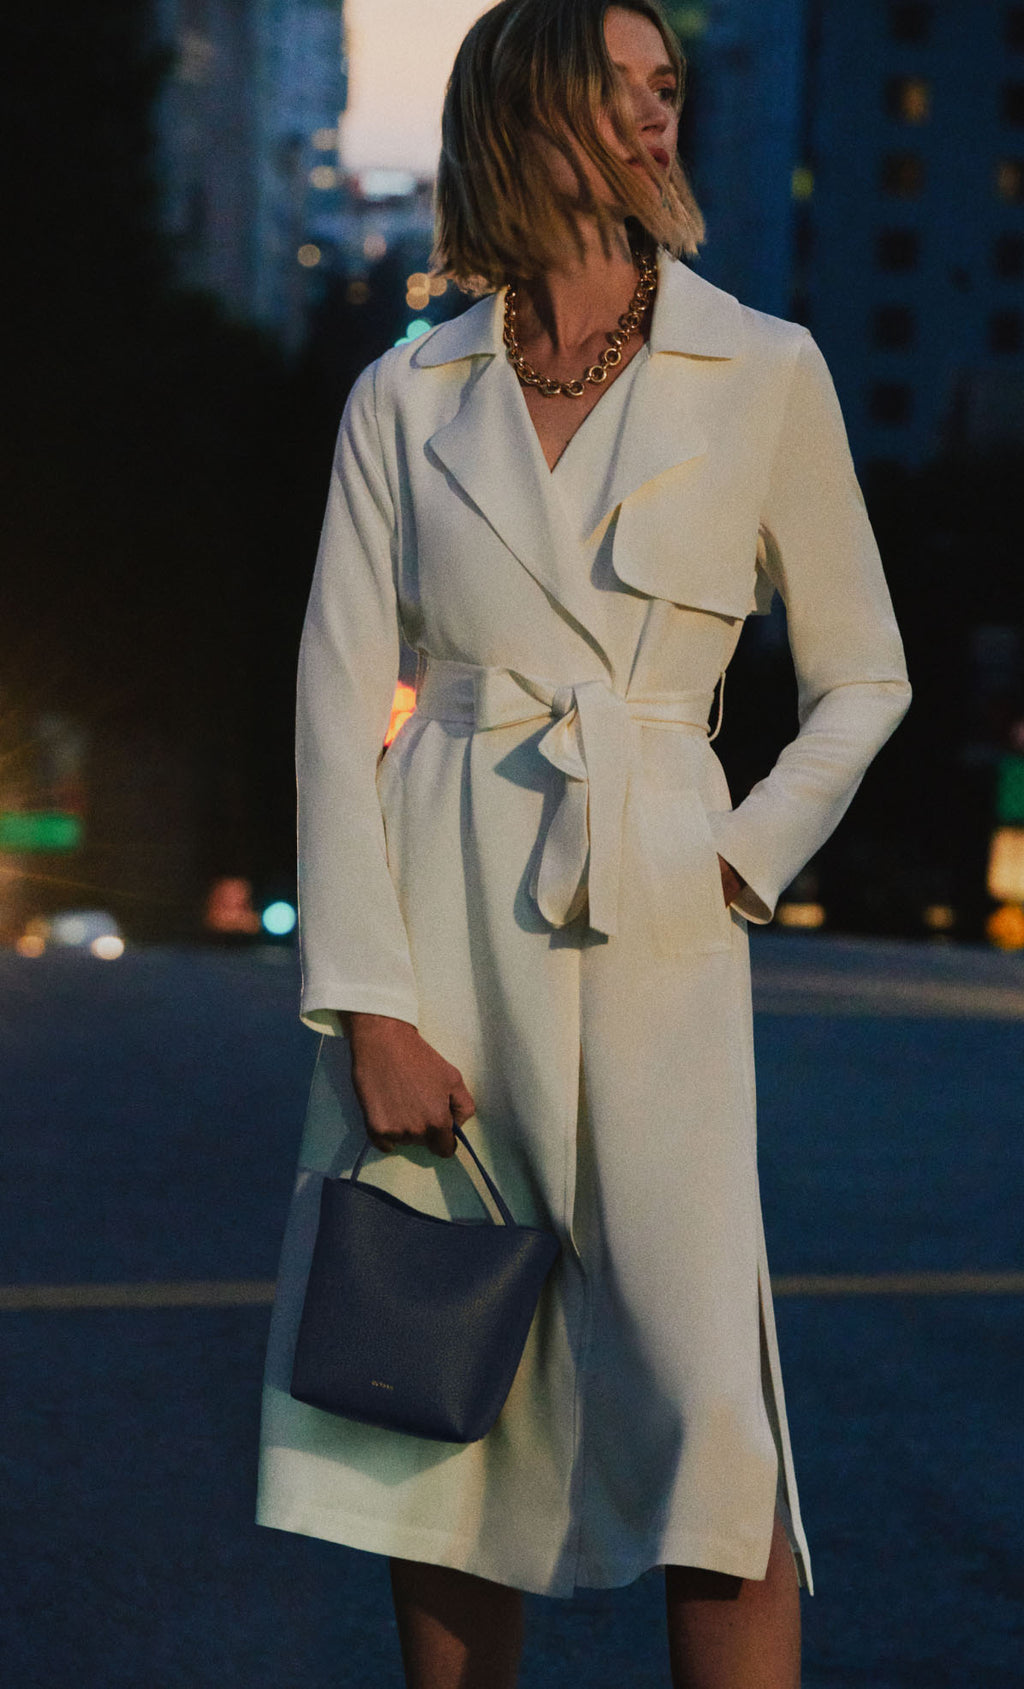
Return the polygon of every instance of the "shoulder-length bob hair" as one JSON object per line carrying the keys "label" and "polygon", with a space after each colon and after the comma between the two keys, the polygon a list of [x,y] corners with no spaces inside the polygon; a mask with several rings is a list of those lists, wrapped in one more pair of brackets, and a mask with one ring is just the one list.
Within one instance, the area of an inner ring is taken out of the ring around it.
{"label": "shoulder-length bob hair", "polygon": [[[686,64],[657,0],[499,0],[473,24],[459,48],[445,97],[435,204],[435,239],[431,269],[474,293],[496,290],[514,278],[529,279],[564,257],[567,240],[583,251],[576,218],[582,211],[595,218],[606,241],[617,216],[626,216],[634,248],[695,254],[704,235],[704,221],[678,159],[673,159],[666,181],[642,146],[605,44],[604,20],[611,3],[649,19],[659,31],[676,77],[676,108],[682,107]],[[656,199],[603,141],[597,121],[605,111],[622,140],[635,148],[660,193]],[[573,167],[579,194],[569,197],[556,189],[539,140],[553,144]],[[589,159],[612,191],[617,210],[598,202],[586,184],[576,148]]]}

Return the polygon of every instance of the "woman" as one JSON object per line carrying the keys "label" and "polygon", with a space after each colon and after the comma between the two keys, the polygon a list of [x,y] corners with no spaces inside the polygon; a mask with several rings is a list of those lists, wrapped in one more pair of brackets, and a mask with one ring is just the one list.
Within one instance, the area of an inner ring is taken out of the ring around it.
{"label": "woman", "polygon": [[[664,1565],[673,1683],[692,1689],[791,1689],[799,1680],[798,1580],[811,1585],[787,1431],[758,1198],[747,921],[769,921],[777,895],[830,833],[909,700],[901,647],[828,370],[805,328],[746,308],[675,259],[697,249],[702,223],[675,158],[683,63],[658,10],[646,0],[501,0],[468,32],[449,84],[438,195],[437,267],[487,295],[462,316],[377,360],[358,380],[345,410],[300,662],[298,748],[304,1019],[323,1033],[284,1252],[267,1368],[259,1520],[388,1555],[407,1680],[418,1689],[515,1683],[522,1592],[620,1585]],[[481,1442],[455,1448],[355,1424],[294,1402],[288,1394],[292,1346],[315,1224],[316,1172],[351,1167],[366,1132],[383,1155],[370,1175],[401,1199],[438,1214],[475,1214],[477,1199],[452,1155],[452,1125],[475,1117],[470,1133],[520,1222],[553,1227],[563,1244],[503,1414]],[[784,596],[800,692],[800,733],[735,811],[709,738],[709,706],[748,613],[766,610],[775,589]],[[381,759],[402,642],[419,650],[417,709]]]}

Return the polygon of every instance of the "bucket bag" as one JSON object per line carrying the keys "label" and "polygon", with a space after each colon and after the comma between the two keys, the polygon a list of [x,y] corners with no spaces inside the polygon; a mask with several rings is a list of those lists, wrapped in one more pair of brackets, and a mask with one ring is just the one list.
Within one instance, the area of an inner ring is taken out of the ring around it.
{"label": "bucket bag", "polygon": [[323,1177],[317,1233],[295,1350],[290,1395],[321,1410],[374,1425],[444,1442],[467,1443],[483,1437],[495,1422],[512,1385],[543,1285],[560,1251],[557,1237],[546,1229],[519,1225],[460,1128],[455,1126],[456,1139],[483,1177],[497,1216],[480,1221],[429,1216],[358,1178],[370,1145],[368,1139],[348,1177]]}

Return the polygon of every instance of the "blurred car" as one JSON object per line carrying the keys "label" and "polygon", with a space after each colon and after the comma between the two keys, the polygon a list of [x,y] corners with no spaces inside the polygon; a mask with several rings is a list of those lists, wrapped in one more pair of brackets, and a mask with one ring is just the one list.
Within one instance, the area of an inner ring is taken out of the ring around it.
{"label": "blurred car", "polygon": [[21,956],[37,957],[49,949],[61,949],[87,951],[99,959],[108,960],[118,959],[125,952],[125,941],[115,918],[103,910],[81,909],[63,911],[50,916],[38,916],[28,922],[23,933],[15,942],[15,948]]}

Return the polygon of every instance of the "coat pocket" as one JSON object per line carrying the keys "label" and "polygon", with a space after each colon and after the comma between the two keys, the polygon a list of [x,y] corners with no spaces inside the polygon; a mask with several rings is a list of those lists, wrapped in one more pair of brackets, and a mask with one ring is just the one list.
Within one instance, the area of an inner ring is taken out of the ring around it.
{"label": "coat pocket", "polygon": [[630,924],[639,926],[653,955],[667,957],[727,950],[732,946],[733,923],[724,899],[717,853],[702,797],[694,788],[663,787],[642,789],[631,803],[629,895],[632,911],[626,911]]}

